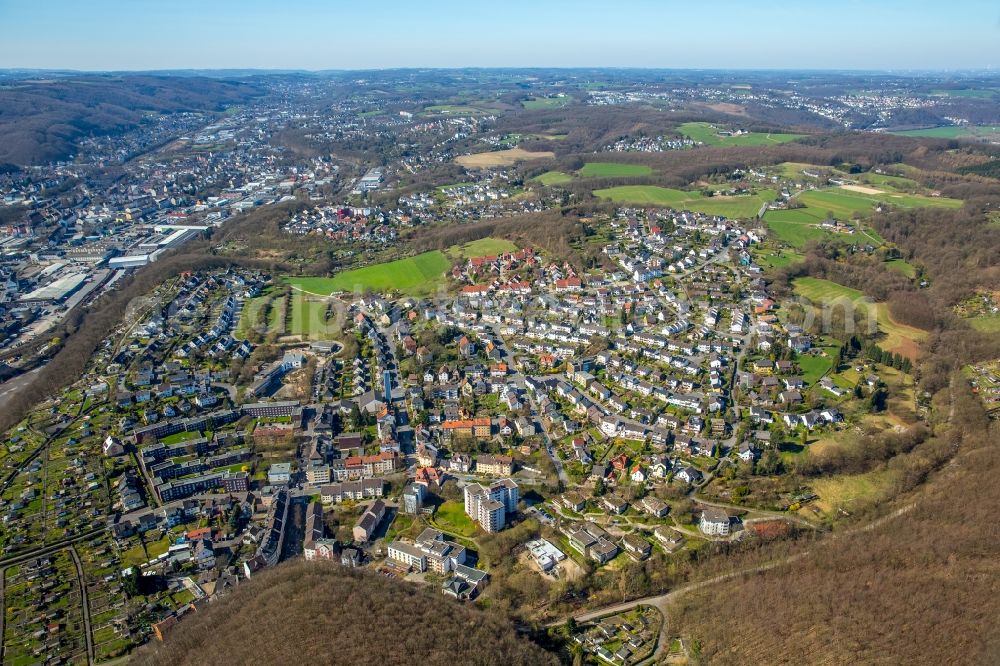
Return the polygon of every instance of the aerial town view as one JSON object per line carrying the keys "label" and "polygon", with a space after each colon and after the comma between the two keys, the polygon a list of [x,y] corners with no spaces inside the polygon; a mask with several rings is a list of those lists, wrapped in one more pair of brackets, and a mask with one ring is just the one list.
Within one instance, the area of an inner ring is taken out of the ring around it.
{"label": "aerial town view", "polygon": [[261,3],[54,3],[51,12],[14,0],[0,14],[0,664],[853,664],[1000,664],[1000,367],[1000,75],[990,70],[999,34],[996,8],[974,0],[923,8],[886,0],[846,9],[766,1],[758,12],[738,3],[582,3],[577,7],[386,2],[383,7]]}

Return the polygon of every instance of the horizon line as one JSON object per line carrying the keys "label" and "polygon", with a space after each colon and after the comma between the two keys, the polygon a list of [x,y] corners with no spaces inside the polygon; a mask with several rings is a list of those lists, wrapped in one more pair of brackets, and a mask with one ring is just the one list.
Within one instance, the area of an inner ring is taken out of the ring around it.
{"label": "horizon line", "polygon": [[823,68],[801,67],[683,67],[628,65],[584,65],[564,66],[528,65],[507,66],[499,65],[458,65],[454,66],[396,66],[347,68],[227,67],[166,67],[135,69],[113,69],[101,68],[89,69],[53,67],[0,67],[0,73],[32,72],[78,74],[128,74],[186,72],[253,72],[277,74],[286,73],[306,73],[310,74],[368,72],[415,71],[457,71],[470,70],[493,71],[525,71],[540,70],[573,71],[583,70],[614,71],[706,72],[781,72],[897,74],[902,73],[969,73],[988,74],[1000,73],[991,66],[955,68],[931,68],[923,67],[901,68]]}

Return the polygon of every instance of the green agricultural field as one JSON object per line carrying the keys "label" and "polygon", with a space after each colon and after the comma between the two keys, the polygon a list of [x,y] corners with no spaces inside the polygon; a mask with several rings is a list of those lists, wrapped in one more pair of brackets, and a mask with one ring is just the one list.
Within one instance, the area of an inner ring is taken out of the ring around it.
{"label": "green agricultural field", "polygon": [[572,97],[568,96],[557,97],[533,97],[522,101],[522,106],[528,110],[534,110],[563,107],[572,101]]}
{"label": "green agricultural field", "polygon": [[766,169],[770,173],[773,169],[777,169],[779,176],[786,179],[796,181],[806,181],[815,180],[804,175],[804,171],[808,171],[820,173],[837,173],[839,170],[834,167],[817,165],[809,163],[789,162],[785,162]]}
{"label": "green agricultural field", "polygon": [[490,113],[488,109],[466,104],[443,104],[439,105],[433,105],[426,107],[422,113],[425,115],[435,115],[439,114],[446,115],[484,115]]}
{"label": "green agricultural field", "polygon": [[830,303],[845,298],[851,301],[860,300],[864,295],[861,291],[847,287],[831,281],[812,277],[802,277],[794,280],[794,290],[814,303]]}
{"label": "green agricultural field", "polygon": [[542,174],[533,179],[545,186],[564,184],[572,181],[574,179],[570,175],[560,171],[549,171]]}
{"label": "green agricultural field", "polygon": [[935,138],[949,139],[976,138],[994,138],[1000,135],[1000,127],[996,126],[946,126],[932,128],[898,131],[892,133],[905,136]]}
{"label": "green agricultural field", "polygon": [[943,89],[931,91],[931,95],[938,96],[990,99],[1000,94],[1000,90],[993,88],[965,88],[963,89]]}
{"label": "green agricultural field", "polygon": [[653,171],[650,167],[643,165],[603,162],[588,162],[580,169],[578,173],[581,177],[592,178],[638,177],[651,175]]}
{"label": "green agricultural field", "polygon": [[507,240],[488,237],[481,239],[472,241],[461,246],[453,246],[445,250],[446,255],[453,260],[466,259],[473,257],[498,255],[507,252],[513,252],[518,250],[518,246]]}
{"label": "green agricultural field", "polygon": [[702,143],[708,146],[754,146],[779,144],[795,140],[805,135],[785,133],[769,133],[753,132],[737,136],[719,136],[720,128],[708,123],[698,122],[680,124],[678,131],[691,139]]}
{"label": "green agricultural field", "polygon": [[395,291],[411,295],[424,295],[430,293],[443,283],[445,273],[450,266],[450,262],[442,252],[436,250],[412,257],[344,272],[332,277],[286,277],[285,280],[295,289],[322,296],[326,296],[338,291],[349,292],[356,290]]}
{"label": "green agricultural field", "polygon": [[797,201],[824,214],[831,212],[839,219],[850,219],[855,213],[865,216],[872,214],[876,205],[882,202],[901,208],[934,207],[957,208],[964,204],[961,200],[939,197],[933,197],[887,191],[876,194],[871,194],[836,188],[837,189],[814,190],[801,193],[795,197]]}
{"label": "green agricultural field", "polygon": [[826,231],[817,226],[826,216],[812,209],[804,208],[802,209],[772,210],[766,212],[762,218],[776,238],[796,248],[804,246],[808,241],[815,240],[830,236],[831,232]]}
{"label": "green agricultural field", "polygon": [[867,196],[851,192],[835,190],[814,190],[801,193],[795,200],[806,205],[809,209],[813,209],[820,219],[825,219],[827,213],[831,213],[837,218],[843,220],[852,218],[855,213],[867,216],[871,214],[876,204],[876,200],[872,199]]}
{"label": "green agricultural field", "polygon": [[777,193],[772,190],[763,190],[753,195],[737,196],[706,197],[701,193],[654,186],[622,186],[596,190],[592,193],[597,197],[610,199],[615,202],[622,203],[668,207],[734,218],[748,218],[756,216],[763,204],[773,200]]}
{"label": "green agricultural field", "polygon": [[876,187],[895,188],[918,188],[921,186],[916,181],[905,177],[870,172],[862,175],[861,180],[865,183]]}
{"label": "green agricultural field", "polygon": [[656,186],[638,185],[634,186],[621,186],[596,190],[592,193],[597,197],[610,199],[617,203],[625,203],[680,208],[689,202],[704,198],[700,193],[684,191]]}

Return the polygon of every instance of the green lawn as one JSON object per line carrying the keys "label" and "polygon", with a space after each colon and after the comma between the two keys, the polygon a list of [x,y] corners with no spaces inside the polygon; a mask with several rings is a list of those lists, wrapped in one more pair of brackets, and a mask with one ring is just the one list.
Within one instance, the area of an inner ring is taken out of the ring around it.
{"label": "green lawn", "polygon": [[653,172],[650,167],[643,165],[637,165],[620,163],[602,162],[588,162],[580,169],[578,173],[581,177],[590,178],[638,177],[651,175]]}
{"label": "green lawn", "polygon": [[476,533],[477,527],[471,518],[465,514],[463,502],[449,500],[440,505],[434,515],[434,520],[445,530],[464,537],[471,537]]}
{"label": "green lawn", "polygon": [[766,250],[755,253],[754,257],[756,262],[763,267],[780,268],[796,263],[802,260],[805,256],[800,253],[790,250],[771,251]]}
{"label": "green lawn", "polygon": [[541,174],[533,179],[545,186],[564,184],[573,180],[572,176],[560,171],[550,171]]}
{"label": "green lawn", "polygon": [[326,318],[327,309],[330,303],[322,299],[315,299],[307,294],[296,292],[292,298],[292,312],[287,333],[291,335],[299,335],[309,339],[327,339],[329,335]]}
{"label": "green lawn", "polygon": [[534,97],[521,101],[522,105],[525,109],[532,110],[563,107],[572,101],[572,97],[568,96],[560,97]]}
{"label": "green lawn", "polygon": [[876,205],[881,202],[900,208],[935,207],[958,208],[964,204],[961,200],[939,197],[933,197],[887,191],[877,194],[869,194],[836,188],[835,189],[815,190],[804,192],[797,196],[796,200],[815,210],[824,217],[828,211],[841,220],[849,219],[856,213],[866,216],[872,214]]}
{"label": "green lawn", "polygon": [[803,246],[809,241],[827,237],[832,233],[816,226],[825,218],[825,214],[821,214],[812,209],[804,208],[800,209],[770,210],[765,213],[763,220],[776,238],[794,247],[799,248]]}
{"label": "green lawn", "polygon": [[913,130],[908,130],[893,132],[895,134],[906,136],[949,139],[970,138],[994,138],[1000,134],[1000,127],[996,126],[947,126]]}
{"label": "green lawn", "polygon": [[827,352],[826,356],[815,355],[811,354],[801,354],[795,359],[802,371],[802,376],[807,385],[813,385],[828,371],[832,368],[833,360],[832,354],[837,350],[833,347],[822,348]]}
{"label": "green lawn", "polygon": [[701,192],[685,191],[656,186],[639,185],[635,186],[620,186],[593,191],[595,197],[606,198],[619,203],[660,206],[734,218],[749,218],[755,216],[763,204],[773,200],[777,193],[773,190],[762,190],[753,195],[735,196],[705,197]]}
{"label": "green lawn", "polygon": [[518,247],[510,241],[503,239],[489,237],[473,241],[460,246],[453,246],[444,251],[448,257],[454,259],[467,259],[473,257],[498,255],[507,252],[513,252],[518,250]]}
{"label": "green lawn", "polygon": [[794,280],[794,290],[801,295],[816,303],[829,303],[844,298],[853,301],[860,300],[863,296],[862,292],[828,280],[810,277],[802,277]]}
{"label": "green lawn", "polygon": [[[873,318],[882,336],[879,341],[880,346],[889,351],[898,352],[911,359],[915,358],[920,341],[926,338],[926,331],[899,323],[892,319],[887,303],[870,303],[868,316]],[[803,277],[794,279],[793,285],[795,292],[811,301],[815,305],[830,305],[845,300],[856,303],[864,297],[863,292],[830,281],[811,277]]]}
{"label": "green lawn", "polygon": [[286,277],[285,281],[297,289],[317,295],[328,295],[338,291],[370,290],[375,291],[396,291],[411,295],[427,295],[443,283],[445,273],[450,266],[448,259],[441,251],[435,250],[412,257],[344,272],[332,277]]}
{"label": "green lawn", "polygon": [[970,325],[977,330],[987,333],[1000,333],[1000,316],[980,316],[971,318],[968,320]]}
{"label": "green lawn", "polygon": [[900,188],[916,188],[920,187],[919,183],[909,178],[884,174],[870,172],[862,175],[861,180],[866,183],[877,187]]}
{"label": "green lawn", "polygon": [[886,262],[886,265],[895,270],[912,279],[916,276],[916,268],[911,264],[902,259],[894,259]]}
{"label": "green lawn", "polygon": [[433,105],[426,107],[422,113],[426,114],[467,115],[483,115],[488,113],[488,110],[474,106],[462,104],[441,104],[439,105]]}
{"label": "green lawn", "polygon": [[183,431],[185,432],[180,432],[164,437],[159,440],[161,443],[169,445],[197,439],[202,437],[202,432]]}
{"label": "green lawn", "polygon": [[262,307],[267,297],[265,296],[260,296],[246,301],[241,312],[240,320],[237,326],[236,333],[236,338],[241,339],[246,338],[253,327],[257,326]]}
{"label": "green lawn", "polygon": [[698,122],[680,124],[678,131],[693,140],[711,146],[754,146],[780,144],[800,138],[805,135],[785,133],[767,133],[753,132],[737,136],[719,136],[719,130],[727,128],[720,128],[708,123]]}

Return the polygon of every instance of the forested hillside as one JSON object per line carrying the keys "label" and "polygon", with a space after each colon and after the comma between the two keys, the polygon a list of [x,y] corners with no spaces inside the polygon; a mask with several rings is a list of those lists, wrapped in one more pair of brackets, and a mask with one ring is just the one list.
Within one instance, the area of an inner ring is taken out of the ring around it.
{"label": "forested hillside", "polygon": [[171,113],[183,111],[220,111],[231,105],[240,104],[261,91],[249,83],[197,77],[161,77],[146,75],[125,76],[95,75],[43,81],[10,81],[0,87],[0,162],[21,165],[40,164],[64,158],[74,152],[75,141],[82,137],[117,132],[136,126],[147,113]]}
{"label": "forested hillside", "polygon": [[233,594],[178,624],[164,644],[150,645],[132,661],[137,664],[169,664],[177,666],[211,663],[228,664],[360,664],[446,666],[461,664],[515,664],[527,666],[559,663],[555,657],[516,633],[502,617],[456,603],[435,590],[411,585],[363,571],[347,569],[330,562],[306,562],[302,560],[281,565],[240,586]]}

